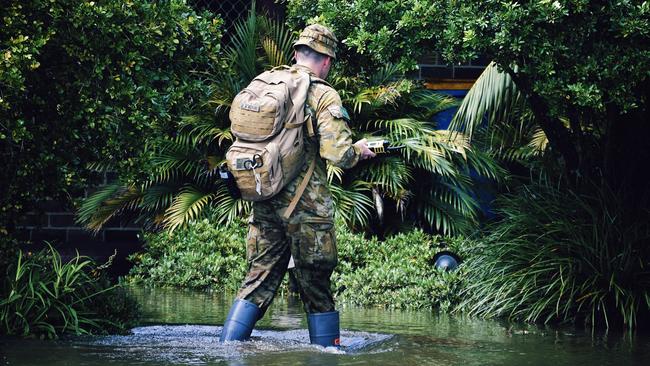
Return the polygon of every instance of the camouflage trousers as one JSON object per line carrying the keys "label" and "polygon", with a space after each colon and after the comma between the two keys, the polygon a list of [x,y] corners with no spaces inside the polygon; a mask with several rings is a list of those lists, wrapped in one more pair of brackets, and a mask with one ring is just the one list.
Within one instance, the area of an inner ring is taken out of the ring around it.
{"label": "camouflage trousers", "polygon": [[290,257],[293,256],[295,265],[294,274],[306,313],[330,312],[334,310],[334,303],[330,287],[330,277],[337,263],[337,255],[336,242],[332,220],[321,216],[311,215],[301,209],[302,204],[295,210],[291,220],[284,220],[281,215],[285,207],[280,208],[272,201],[255,202],[249,223],[249,230],[247,238],[247,257],[249,268],[237,297],[252,302],[261,308],[263,314],[272,302],[286,272]]}

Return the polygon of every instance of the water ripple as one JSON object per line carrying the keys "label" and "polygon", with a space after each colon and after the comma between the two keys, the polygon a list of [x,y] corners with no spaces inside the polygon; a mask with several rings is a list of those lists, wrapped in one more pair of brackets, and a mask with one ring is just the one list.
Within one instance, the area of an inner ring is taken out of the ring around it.
{"label": "water ripple", "polygon": [[74,346],[85,348],[99,356],[110,359],[179,364],[204,364],[227,360],[234,360],[262,354],[297,352],[343,354],[372,354],[390,351],[389,340],[393,337],[387,334],[346,331],[341,331],[341,349],[327,348],[309,344],[308,331],[304,329],[279,331],[275,330],[254,330],[250,341],[220,343],[218,339],[223,327],[202,325],[157,325],[135,328],[127,335],[83,337],[73,340]]}

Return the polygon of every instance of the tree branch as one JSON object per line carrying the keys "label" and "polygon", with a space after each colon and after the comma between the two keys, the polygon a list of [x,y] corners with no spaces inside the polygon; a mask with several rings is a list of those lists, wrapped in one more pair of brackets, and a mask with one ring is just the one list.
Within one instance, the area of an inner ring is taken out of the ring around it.
{"label": "tree branch", "polygon": [[570,132],[559,119],[548,115],[549,107],[545,100],[538,94],[534,92],[531,84],[528,79],[517,73],[509,66],[499,65],[509,74],[521,92],[525,94],[530,102],[531,109],[540,126],[546,135],[552,148],[559,152],[563,158],[565,163],[565,169],[570,177],[575,178],[579,175],[579,158],[576,146],[576,142]]}

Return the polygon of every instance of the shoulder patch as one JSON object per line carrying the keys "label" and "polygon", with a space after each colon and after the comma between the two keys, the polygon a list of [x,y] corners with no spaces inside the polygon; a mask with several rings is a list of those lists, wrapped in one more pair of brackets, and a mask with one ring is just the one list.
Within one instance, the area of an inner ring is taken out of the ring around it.
{"label": "shoulder patch", "polygon": [[342,106],[336,105],[332,105],[334,106],[329,106],[327,109],[333,117],[340,119],[345,119],[346,121],[350,121],[350,118],[348,113],[346,109]]}

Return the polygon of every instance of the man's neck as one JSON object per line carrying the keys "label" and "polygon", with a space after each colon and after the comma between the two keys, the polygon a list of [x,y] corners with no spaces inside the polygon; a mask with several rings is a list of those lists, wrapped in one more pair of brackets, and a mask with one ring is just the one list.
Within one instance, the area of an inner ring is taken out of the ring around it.
{"label": "man's neck", "polygon": [[320,77],[315,71],[314,68],[309,65],[302,63],[296,63],[295,66],[300,68],[308,72],[314,76],[321,78]]}

